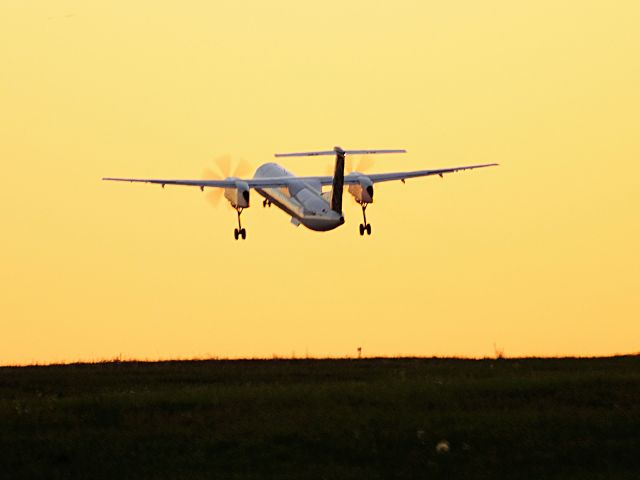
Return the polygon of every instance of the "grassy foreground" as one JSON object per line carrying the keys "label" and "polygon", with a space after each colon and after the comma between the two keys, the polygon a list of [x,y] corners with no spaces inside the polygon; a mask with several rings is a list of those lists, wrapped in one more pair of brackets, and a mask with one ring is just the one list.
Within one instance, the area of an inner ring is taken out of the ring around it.
{"label": "grassy foreground", "polygon": [[331,479],[498,478],[521,479],[640,479],[640,356],[590,359],[525,359],[503,360],[415,359],[218,361],[190,361],[149,363],[125,362],[38,367],[0,368],[0,478],[102,478]]}

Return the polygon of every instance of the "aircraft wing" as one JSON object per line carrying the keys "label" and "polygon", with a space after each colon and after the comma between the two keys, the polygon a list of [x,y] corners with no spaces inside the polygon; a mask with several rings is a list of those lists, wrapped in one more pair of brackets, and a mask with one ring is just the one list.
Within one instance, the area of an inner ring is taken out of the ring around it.
{"label": "aircraft wing", "polygon": [[[318,182],[324,185],[331,185],[333,181],[333,176],[309,176],[305,177],[284,177],[216,180],[192,180],[158,179],[118,178],[108,177],[102,179],[108,181],[133,182],[166,185],[196,186],[202,189],[207,188],[233,188],[237,186],[236,182],[244,182],[251,188],[272,188],[285,187],[295,181],[309,181]],[[499,164],[493,163],[440,169],[382,173],[374,174],[361,174],[367,177],[374,183],[403,180],[410,178],[438,175],[460,171],[495,166]],[[361,175],[352,173],[344,176],[344,184],[357,184]]]}
{"label": "aircraft wing", "polygon": [[447,168],[442,169],[424,170],[401,172],[394,172],[375,174],[367,174],[366,176],[374,183],[398,180],[404,181],[404,179],[437,175],[441,176],[444,174],[451,173],[459,171],[468,170],[493,166],[497,166],[497,163],[493,163],[489,164],[485,164],[466,166]]}
{"label": "aircraft wing", "polygon": [[129,178],[119,178],[107,177],[102,179],[106,181],[132,182],[139,183],[145,183],[165,185],[195,186],[201,188],[235,188],[238,181],[247,183],[250,188],[273,188],[287,186],[294,177],[271,178],[245,179],[206,180],[190,180],[168,179],[151,179]]}
{"label": "aircraft wing", "polygon": [[117,178],[108,177],[101,180],[108,181],[130,182],[141,183],[145,183],[165,185],[178,185],[204,187],[220,187],[225,188],[234,186],[234,182],[226,180],[186,180],[164,179],[150,179],[128,178]]}
{"label": "aircraft wing", "polygon": [[[360,176],[365,176],[375,183],[400,180],[404,182],[404,179],[437,175],[441,176],[447,173],[451,173],[464,170],[468,170],[493,166],[497,166],[497,163],[485,164],[437,169],[399,172],[377,173],[379,174],[352,173],[344,176],[344,182],[346,185],[359,183]],[[306,180],[319,182],[323,185],[331,185],[333,181],[333,176],[318,176],[316,177],[296,177],[297,180]]]}

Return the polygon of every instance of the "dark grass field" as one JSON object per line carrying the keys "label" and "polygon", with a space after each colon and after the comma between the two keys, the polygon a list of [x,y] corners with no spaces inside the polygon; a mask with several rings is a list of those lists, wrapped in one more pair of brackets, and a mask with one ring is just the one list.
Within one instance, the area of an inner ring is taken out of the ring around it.
{"label": "dark grass field", "polygon": [[[492,360],[422,359],[187,361],[151,363],[123,362],[38,367],[0,368],[0,478],[100,478],[336,479],[498,478],[521,479],[640,479],[640,356],[589,359],[530,359]],[[439,442],[448,442],[449,452],[437,452]]]}

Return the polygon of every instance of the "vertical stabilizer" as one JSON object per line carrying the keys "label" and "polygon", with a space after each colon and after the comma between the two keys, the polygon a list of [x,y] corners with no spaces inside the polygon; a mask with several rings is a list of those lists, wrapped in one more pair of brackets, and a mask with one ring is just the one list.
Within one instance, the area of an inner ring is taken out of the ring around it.
{"label": "vertical stabilizer", "polygon": [[335,146],[334,150],[336,154],[336,160],[334,174],[333,178],[331,200],[330,205],[332,210],[342,215],[342,203],[344,180],[345,158],[345,152],[342,148]]}

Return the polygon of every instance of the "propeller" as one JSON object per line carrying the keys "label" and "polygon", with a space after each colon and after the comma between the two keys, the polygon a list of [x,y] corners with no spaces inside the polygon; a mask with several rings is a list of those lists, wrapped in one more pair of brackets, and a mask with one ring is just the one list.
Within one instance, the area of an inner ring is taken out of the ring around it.
{"label": "propeller", "polygon": [[[348,155],[345,158],[345,174],[349,174],[354,172],[358,172],[363,173],[372,168],[375,163],[374,159],[369,155],[356,155],[352,156]],[[330,164],[326,170],[326,175],[334,175],[334,165]]]}
{"label": "propeller", "polygon": [[368,155],[356,155],[358,156],[351,157],[347,156],[345,160],[346,163],[345,168],[349,173],[358,172],[363,173],[368,170],[372,168],[375,162],[372,156]]}
{"label": "propeller", "polygon": [[[246,160],[240,159],[234,161],[230,154],[215,158],[214,162],[216,169],[205,168],[202,177],[206,180],[221,180],[233,177],[244,177],[250,174],[251,165]],[[206,194],[206,199],[214,206],[218,205],[224,193],[222,188],[210,188]]]}

